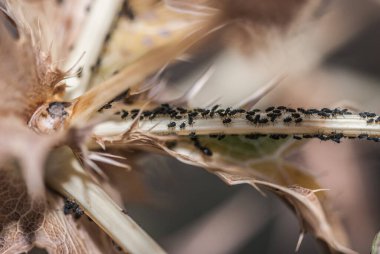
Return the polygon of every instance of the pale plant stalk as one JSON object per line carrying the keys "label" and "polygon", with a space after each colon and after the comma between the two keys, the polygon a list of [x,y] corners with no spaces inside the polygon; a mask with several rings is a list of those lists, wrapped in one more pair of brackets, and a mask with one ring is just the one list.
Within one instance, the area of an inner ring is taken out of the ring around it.
{"label": "pale plant stalk", "polygon": [[126,214],[122,210],[101,188],[101,187],[90,178],[76,159],[72,151],[67,147],[62,147],[52,152],[47,164],[47,174],[48,184],[56,190],[68,197],[74,199],[84,210],[87,215],[100,227],[125,251],[129,253],[140,253],[145,254],[158,253],[156,254],[165,253],[158,244],[157,244]]}
{"label": "pale plant stalk", "polygon": [[[157,117],[152,120],[140,120],[138,126],[140,131],[161,135],[169,134],[184,135],[188,135],[194,131],[197,135],[219,134],[249,134],[253,133],[264,134],[300,134],[324,134],[341,133],[347,137],[356,137],[361,134],[368,134],[369,137],[380,137],[380,124],[368,124],[366,120],[357,115],[347,115],[343,116],[337,116],[333,118],[325,118],[317,116],[304,117],[302,123],[284,123],[281,118],[276,123],[261,124],[255,125],[246,120],[244,116],[232,118],[232,123],[227,124],[223,124],[221,118],[195,119],[193,124],[189,126],[186,118],[181,120],[174,120],[162,117]],[[94,134],[99,137],[107,137],[120,135],[130,129],[133,121],[131,120],[123,121],[109,121],[98,125],[95,129]],[[168,128],[168,124],[175,121],[176,128]],[[178,127],[184,121],[187,125],[183,130]]]}
{"label": "pale plant stalk", "polygon": [[81,75],[73,77],[67,80],[67,97],[72,99],[82,95],[86,90],[92,74],[91,67],[95,65],[103,47],[104,41],[111,28],[112,24],[120,9],[123,2],[122,0],[114,0],[110,1],[98,0],[92,1],[91,9],[87,17],[79,38],[76,42],[72,51],[65,65],[66,70],[74,67],[77,68],[82,68]]}

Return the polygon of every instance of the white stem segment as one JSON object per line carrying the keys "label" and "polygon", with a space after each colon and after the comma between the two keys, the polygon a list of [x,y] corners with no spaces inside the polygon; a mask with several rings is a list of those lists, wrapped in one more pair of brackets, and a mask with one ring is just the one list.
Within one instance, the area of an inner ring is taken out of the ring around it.
{"label": "white stem segment", "polygon": [[112,200],[84,171],[72,152],[68,147],[62,147],[52,152],[47,164],[47,168],[46,179],[49,186],[55,190],[66,196],[75,200],[84,210],[87,215],[100,227],[126,252],[140,254],[165,253],[157,243],[144,232],[127,214],[123,213],[121,208],[115,204]]}
{"label": "white stem segment", "polygon": [[74,46],[74,47],[65,64],[65,69],[69,69],[73,67],[82,69],[81,75],[71,78],[66,81],[67,85],[67,93],[68,99],[73,99],[83,94],[87,90],[87,86],[90,80],[92,73],[91,69],[95,66],[102,49],[106,37],[110,31],[113,22],[120,10],[123,0],[113,0],[109,1],[101,0],[93,0],[88,16],[86,19],[80,35]]}
{"label": "white stem segment", "polygon": [[[169,134],[184,135],[189,135],[192,131],[199,135],[204,135],[220,133],[221,134],[248,134],[252,133],[271,134],[324,134],[341,133],[349,137],[355,137],[361,134],[367,134],[371,137],[380,137],[380,124],[373,123],[369,124],[366,120],[357,115],[346,115],[344,116],[337,116],[333,118],[325,118],[316,116],[304,117],[302,123],[285,123],[280,119],[273,123],[269,121],[269,123],[256,125],[246,120],[244,116],[231,118],[232,122],[227,124],[223,124],[222,119],[218,118],[200,119],[194,119],[193,125],[188,125],[188,119],[178,120],[174,120],[167,118],[156,118],[152,120],[141,120],[139,123],[139,130],[161,135]],[[94,134],[99,137],[109,137],[118,135],[128,130],[131,126],[133,120],[126,120],[121,122],[106,122],[98,125],[94,130]],[[170,129],[167,125],[172,122],[176,122],[176,127]],[[186,122],[186,127],[182,129],[179,127],[182,122]]]}

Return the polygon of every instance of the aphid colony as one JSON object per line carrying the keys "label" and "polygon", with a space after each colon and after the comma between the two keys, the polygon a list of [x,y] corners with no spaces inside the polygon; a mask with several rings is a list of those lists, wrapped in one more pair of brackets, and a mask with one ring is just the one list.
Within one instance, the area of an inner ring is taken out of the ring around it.
{"label": "aphid colony", "polygon": [[68,199],[65,199],[64,204],[63,211],[65,215],[72,214],[74,214],[73,215],[75,219],[79,219],[84,213],[84,212],[79,206],[76,202]]}
{"label": "aphid colony", "polygon": [[[240,109],[233,109],[229,107],[225,109],[220,109],[218,104],[210,108],[203,108],[187,109],[180,107],[173,107],[168,104],[163,104],[153,109],[141,111],[140,120],[152,120],[158,117],[165,117],[174,120],[167,124],[169,130],[177,127],[182,130],[186,128],[186,126],[193,125],[197,119],[212,119],[219,118],[224,125],[228,126],[234,123],[234,118],[244,118],[250,123],[256,125],[262,125],[281,122],[288,124],[301,124],[305,118],[309,118],[313,116],[321,118],[333,118],[337,116],[351,115],[353,114],[346,109],[332,109],[324,108],[320,110],[316,109],[291,108],[283,106],[273,107],[269,107],[263,111],[259,109],[248,110]],[[139,113],[139,109],[128,110],[122,110],[115,113],[123,119],[130,117],[134,120]],[[367,123],[376,123],[380,122],[380,117],[375,118],[377,114],[365,112],[359,114],[363,117],[368,118]],[[105,109],[108,109],[112,107],[112,103],[121,98],[116,98],[109,103],[103,106],[99,111],[100,112]]]}
{"label": "aphid colony", "polygon": [[[139,115],[141,120],[152,120],[158,117],[169,118],[172,120],[167,124],[168,132],[176,129],[183,130],[188,126],[192,126],[198,119],[220,119],[221,123],[226,126],[231,126],[236,118],[244,119],[250,124],[257,126],[264,126],[277,123],[300,125],[305,119],[318,118],[327,118],[331,119],[338,116],[346,116],[354,114],[346,109],[338,109],[340,108],[330,109],[326,108],[318,109],[291,108],[283,106],[274,107],[272,106],[264,110],[256,109],[249,110],[228,108],[223,109],[216,105],[210,108],[204,108],[186,109],[182,107],[174,107],[167,104],[163,104],[153,109],[141,111],[141,115],[139,109],[128,110],[122,110],[114,113],[124,119],[129,118],[134,119]],[[347,138],[352,139],[356,138],[361,139],[366,139],[371,141],[380,142],[380,138],[370,137],[366,134],[361,134],[356,137],[345,137],[343,133],[333,132],[328,134],[306,134],[292,135],[295,140],[315,138],[325,141],[332,141],[340,144],[342,138]],[[253,133],[244,136],[245,138],[253,140],[263,137],[268,137],[275,140],[288,138],[289,135],[276,133],[268,134]],[[211,156],[212,152],[209,148],[201,144],[196,134],[193,131],[189,136],[195,147],[201,151],[204,155]],[[380,122],[380,117],[374,113],[366,112],[362,112],[358,115],[368,122],[366,124],[375,124]],[[128,93],[128,91],[122,95],[116,98],[109,103],[103,106],[99,111],[111,108],[113,102],[119,100]],[[227,135],[221,134],[212,134],[208,137],[221,140]]]}

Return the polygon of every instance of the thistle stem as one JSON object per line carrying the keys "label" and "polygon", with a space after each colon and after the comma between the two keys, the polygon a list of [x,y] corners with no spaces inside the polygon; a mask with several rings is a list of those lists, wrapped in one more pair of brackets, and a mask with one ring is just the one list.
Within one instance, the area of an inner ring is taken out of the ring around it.
{"label": "thistle stem", "polygon": [[74,156],[71,150],[67,147],[62,147],[52,152],[47,163],[46,181],[50,187],[59,192],[65,196],[75,200],[84,210],[87,215],[100,227],[125,251],[129,253],[144,253],[148,254],[155,253],[165,253],[158,244],[143,231],[127,214],[123,213],[121,208],[116,204],[112,200],[86,173]]}
{"label": "thistle stem", "polygon": [[[175,134],[176,135],[188,135],[194,131],[197,135],[220,134],[250,134],[254,133],[261,134],[277,134],[300,135],[329,135],[335,133],[340,133],[347,137],[356,137],[362,134],[366,134],[370,137],[380,137],[380,124],[373,123],[369,124],[366,120],[357,115],[347,115],[343,116],[337,116],[333,118],[327,118],[316,116],[304,117],[302,122],[298,123],[291,122],[286,124],[282,119],[263,124],[253,124],[241,116],[237,117],[231,118],[232,122],[227,124],[223,123],[221,118],[207,118],[195,119],[192,125],[187,125],[187,119],[179,120],[173,120],[169,118],[156,118],[152,120],[140,120],[138,126],[140,131],[161,135]],[[132,120],[115,122],[106,122],[99,125],[95,128],[94,132],[95,136],[104,137],[116,136],[125,132],[131,127]],[[186,128],[180,129],[180,124],[185,122]],[[175,122],[175,127],[169,128],[168,124]]]}

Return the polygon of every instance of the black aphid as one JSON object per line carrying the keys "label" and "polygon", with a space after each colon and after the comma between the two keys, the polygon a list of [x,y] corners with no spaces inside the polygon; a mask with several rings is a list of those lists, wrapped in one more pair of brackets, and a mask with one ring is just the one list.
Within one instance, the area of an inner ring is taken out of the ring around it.
{"label": "black aphid", "polygon": [[187,113],[187,109],[185,109],[181,107],[177,107],[178,112],[182,114],[183,114]]}
{"label": "black aphid", "polygon": [[272,139],[279,140],[280,138],[281,137],[277,134],[271,134],[269,137]]}
{"label": "black aphid", "polygon": [[202,147],[201,150],[202,151],[204,155],[208,156],[212,156],[213,155],[212,151],[208,148],[206,147]]}
{"label": "black aphid", "polygon": [[297,108],[298,113],[299,112],[304,113],[307,111],[305,109],[301,108]]}
{"label": "black aphid", "polygon": [[205,110],[201,113],[202,117],[203,117],[207,116],[210,112],[210,110]]}
{"label": "black aphid", "polygon": [[186,127],[186,123],[184,122],[179,125],[180,129],[184,129]]}
{"label": "black aphid", "polygon": [[225,138],[227,136],[223,134],[221,134],[218,136],[218,140],[221,140]]}
{"label": "black aphid", "polygon": [[246,118],[247,120],[251,122],[254,122],[254,117],[252,115],[248,115],[247,113]]}
{"label": "black aphid", "polygon": [[218,109],[219,105],[214,105],[211,110],[213,112],[214,112]]}
{"label": "black aphid", "polygon": [[283,121],[284,123],[288,123],[292,122],[293,119],[292,118],[288,116],[289,117],[284,118]]}
{"label": "black aphid", "polygon": [[167,126],[169,127],[167,128],[172,128],[176,126],[176,122],[170,122]]}
{"label": "black aphid", "polygon": [[376,114],[375,113],[371,113],[367,112],[367,117],[376,117]]}
{"label": "black aphid", "polygon": [[223,124],[228,124],[232,122],[232,119],[230,118],[225,118],[227,119],[223,119]]}
{"label": "black aphid", "polygon": [[64,204],[63,211],[65,215],[67,215],[71,213],[72,213],[72,209],[73,209],[78,206],[75,202],[68,199],[65,199]]}
{"label": "black aphid", "polygon": [[330,109],[326,108],[322,108],[321,111],[326,113],[330,113],[330,114],[334,112]]}
{"label": "black aphid", "polygon": [[122,110],[121,118],[124,119],[128,117],[129,113],[128,111],[124,110]]}
{"label": "black aphid", "polygon": [[322,111],[321,111],[317,113],[319,114],[318,115],[323,117],[327,117],[325,118],[332,116],[330,114]]}
{"label": "black aphid", "polygon": [[368,138],[369,135],[367,134],[361,134],[357,136],[359,137],[357,138],[361,139]]}
{"label": "black aphid", "polygon": [[264,111],[269,112],[275,109],[276,108],[272,106],[270,107],[269,107]]}
{"label": "black aphid", "polygon": [[261,124],[265,124],[269,122],[270,121],[266,118],[262,118],[264,119],[260,119],[258,122]]}
{"label": "black aphid", "polygon": [[84,212],[79,206],[75,208],[74,213],[74,217],[75,219],[79,219],[83,214],[84,216]]}
{"label": "black aphid", "polygon": [[75,201],[67,199],[65,199],[64,204],[64,206],[63,211],[65,215],[72,214],[73,214],[75,219],[79,219],[84,213],[83,211]]}
{"label": "black aphid", "polygon": [[292,115],[291,113],[292,117],[296,118],[300,118],[302,116],[298,113],[292,113]]}

